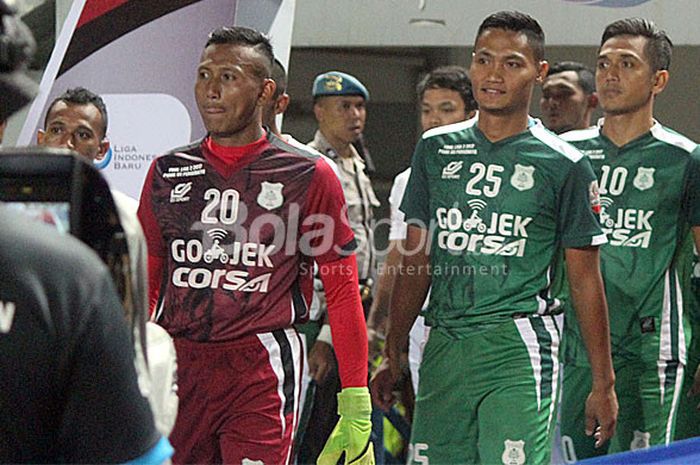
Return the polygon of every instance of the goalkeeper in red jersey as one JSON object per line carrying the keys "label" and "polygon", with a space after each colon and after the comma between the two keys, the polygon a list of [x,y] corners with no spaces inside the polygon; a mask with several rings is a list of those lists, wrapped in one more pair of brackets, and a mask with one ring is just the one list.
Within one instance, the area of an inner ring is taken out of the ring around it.
{"label": "goalkeeper in red jersey", "polygon": [[317,261],[327,294],[330,323],[343,387],[339,395],[339,422],[318,462],[334,464],[344,451],[346,463],[374,463],[369,441],[371,404],[367,387],[367,339],[357,282],[353,232],[348,225],[342,188],[328,165],[318,156],[291,146],[262,127],[262,111],[276,89],[270,73],[274,58],[269,40],[257,31],[241,27],[215,29],[209,36],[196,72],[195,97],[208,134],[201,140],[160,157],[152,165],[143,190],[139,214],[147,237],[152,294],[157,320],[173,337],[177,347],[180,411],[171,439],[176,450],[174,463],[289,463],[297,423],[301,374],[301,343],[293,325],[306,320],[312,292],[313,262]]}

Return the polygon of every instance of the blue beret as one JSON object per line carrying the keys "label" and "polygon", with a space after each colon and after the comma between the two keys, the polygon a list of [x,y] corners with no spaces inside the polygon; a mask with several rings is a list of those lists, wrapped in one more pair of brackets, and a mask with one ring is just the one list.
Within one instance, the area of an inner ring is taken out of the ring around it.
{"label": "blue beret", "polygon": [[365,100],[369,100],[369,93],[365,86],[354,76],[342,72],[334,71],[330,71],[319,75],[315,78],[312,91],[312,96],[330,96],[357,95],[363,96]]}

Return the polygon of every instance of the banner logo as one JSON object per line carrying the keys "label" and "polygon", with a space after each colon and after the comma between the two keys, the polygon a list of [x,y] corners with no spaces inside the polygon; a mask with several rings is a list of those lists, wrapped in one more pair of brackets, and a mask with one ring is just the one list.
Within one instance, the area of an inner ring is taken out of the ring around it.
{"label": "banner logo", "polygon": [[101,170],[107,167],[110,163],[113,157],[113,152],[111,146],[110,146],[102,160],[95,160],[93,163],[95,168],[99,170]]}

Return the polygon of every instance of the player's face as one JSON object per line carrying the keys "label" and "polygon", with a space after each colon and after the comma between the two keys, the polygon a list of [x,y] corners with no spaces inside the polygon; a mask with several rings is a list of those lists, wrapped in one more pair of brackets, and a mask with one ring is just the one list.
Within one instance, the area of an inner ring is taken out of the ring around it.
{"label": "player's face", "polygon": [[586,116],[589,106],[589,99],[579,84],[578,74],[574,71],[564,71],[559,73],[548,76],[545,80],[542,87],[542,95],[540,102],[545,127],[558,134],[575,129],[583,129],[586,125]]}
{"label": "player's face", "polygon": [[536,82],[540,82],[546,70],[546,63],[537,61],[524,33],[499,29],[487,29],[477,38],[470,68],[470,74],[474,96],[482,113],[505,114],[519,113],[528,111],[533,89]]}
{"label": "player's face", "polygon": [[468,116],[464,102],[458,92],[452,89],[440,88],[430,88],[425,90],[421,102],[421,124],[423,131],[440,126],[464,121]]}
{"label": "player's face", "polygon": [[102,116],[98,108],[92,104],[71,104],[63,101],[59,101],[54,104],[47,117],[46,129],[38,131],[37,140],[39,145],[56,148],[66,148],[75,151],[89,160],[98,160],[103,158],[110,144],[104,139],[103,129],[104,125]]}
{"label": "player's face", "polygon": [[274,90],[274,82],[266,77],[265,58],[250,46],[230,44],[212,44],[205,49],[198,67],[195,88],[195,97],[204,125],[214,141],[223,145],[242,145],[253,141],[258,137],[261,124],[262,109]]}
{"label": "player's face", "polygon": [[357,140],[363,132],[366,119],[366,110],[365,101],[362,96],[327,96],[319,99],[316,104],[316,115],[322,132],[328,139],[337,141],[343,144],[349,144]]}
{"label": "player's face", "polygon": [[622,35],[611,38],[602,45],[598,55],[596,70],[596,86],[600,103],[605,113],[610,115],[633,113],[651,103],[652,97],[656,92],[655,88],[657,73],[653,72],[644,49],[647,39],[641,36]]}

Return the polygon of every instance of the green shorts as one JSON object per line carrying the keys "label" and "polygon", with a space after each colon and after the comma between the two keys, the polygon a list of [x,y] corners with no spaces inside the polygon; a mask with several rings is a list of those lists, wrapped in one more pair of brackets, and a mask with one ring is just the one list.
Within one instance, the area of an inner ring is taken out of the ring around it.
{"label": "green shorts", "polygon": [[688,397],[688,392],[692,386],[695,373],[700,362],[700,323],[694,322],[692,325],[692,334],[691,343],[687,353],[688,363],[685,372],[683,389],[680,398],[674,439],[679,440],[700,436],[700,410],[697,408],[700,403],[700,396]]}
{"label": "green shorts", "polygon": [[561,447],[566,463],[570,463],[603,454],[607,451],[613,453],[644,448],[655,445],[668,444],[673,438],[675,424],[684,372],[683,364],[671,361],[659,361],[654,364],[628,361],[620,362],[614,359],[616,378],[616,389],[619,405],[619,413],[615,436],[611,439],[609,447],[604,446],[600,449],[594,449],[594,439],[585,435],[585,402],[591,388],[591,374],[589,366],[564,365],[561,407]]}
{"label": "green shorts", "polygon": [[408,463],[427,464],[479,463],[488,464],[538,464],[549,463],[559,377],[559,356],[560,334],[553,316],[513,318],[461,338],[450,337],[439,328],[431,330],[420,369],[420,382],[415,411]]}
{"label": "green shorts", "polygon": [[610,442],[606,442],[599,448],[595,448],[595,439],[585,435],[585,402],[591,390],[592,380],[590,366],[579,366],[564,364],[563,369],[562,394],[560,407],[559,444],[564,463],[570,464],[582,459],[600,456],[607,454]]}

